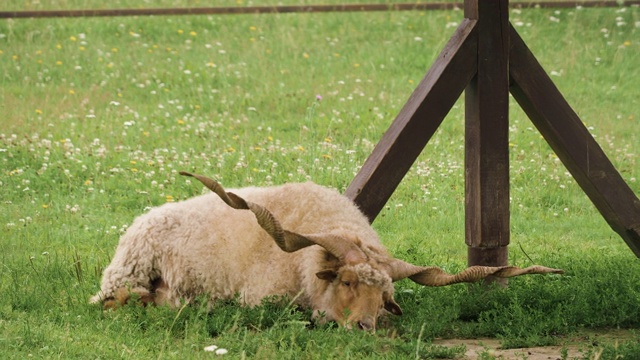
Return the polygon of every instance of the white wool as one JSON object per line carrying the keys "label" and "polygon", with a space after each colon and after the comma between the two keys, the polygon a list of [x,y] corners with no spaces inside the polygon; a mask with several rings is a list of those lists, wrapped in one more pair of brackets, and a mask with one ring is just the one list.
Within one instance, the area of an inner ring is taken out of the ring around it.
{"label": "white wool", "polygon": [[[162,291],[162,302],[178,307],[182,300],[190,300],[199,295],[206,294],[213,300],[235,298],[238,293],[241,302],[250,305],[258,305],[264,297],[282,295],[297,299],[298,304],[316,309],[323,307],[320,294],[328,288],[326,282],[317,278],[316,273],[336,265],[336,259],[327,259],[326,251],[318,246],[311,246],[292,253],[283,252],[258,224],[251,211],[232,209],[216,195],[211,193],[179,202],[162,205],[137,218],[121,238],[112,261],[104,272],[100,291],[90,299],[93,303],[113,298],[119,288],[152,290],[152,281],[161,277],[168,287]],[[333,234],[343,237],[347,241],[358,241],[369,254],[372,250],[380,255],[377,262],[386,257],[386,252],[367,219],[350,200],[334,190],[309,182],[282,185],[277,187],[232,189],[227,190],[249,201],[263,206],[273,213],[284,229],[301,234]],[[354,267],[364,282],[392,288],[389,276],[364,264]]]}

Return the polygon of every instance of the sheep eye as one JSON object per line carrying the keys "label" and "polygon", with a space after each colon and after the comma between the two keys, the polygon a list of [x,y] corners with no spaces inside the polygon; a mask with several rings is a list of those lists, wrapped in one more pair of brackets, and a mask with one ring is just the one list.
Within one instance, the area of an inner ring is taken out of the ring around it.
{"label": "sheep eye", "polygon": [[348,281],[344,281],[341,283],[345,286],[349,287],[351,284],[352,283]]}

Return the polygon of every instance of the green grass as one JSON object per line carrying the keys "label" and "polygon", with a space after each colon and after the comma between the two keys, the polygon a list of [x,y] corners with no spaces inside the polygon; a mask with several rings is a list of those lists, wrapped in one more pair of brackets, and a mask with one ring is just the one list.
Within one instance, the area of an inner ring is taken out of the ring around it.
{"label": "green grass", "polygon": [[[374,336],[325,326],[309,328],[309,313],[294,311],[283,301],[247,310],[229,302],[218,305],[211,314],[196,305],[177,310],[129,307],[108,313],[86,302],[98,289],[102,269],[109,263],[122,230],[147,208],[199,194],[202,187],[176,174],[183,169],[215,176],[227,187],[274,184],[309,180],[344,190],[453,32],[462,15],[460,11],[437,12],[403,12],[77,19],[5,20],[0,21],[0,201],[0,352],[4,358],[201,358],[213,356],[202,349],[213,344],[229,349],[229,358],[452,358],[465,352],[462,348],[445,349],[430,343],[436,337],[499,337],[507,347],[564,342],[566,337],[586,330],[598,332],[611,328],[633,329],[629,343],[590,345],[591,355],[603,359],[636,353],[640,318],[640,263],[616,233],[611,230],[514,101],[510,116],[512,224],[510,263],[523,266],[535,263],[566,269],[566,275],[525,277],[511,280],[509,288],[486,292],[474,287],[424,288],[405,280],[396,284],[397,298],[406,316],[389,319]],[[527,10],[510,12],[513,23],[636,194],[640,194],[638,154],[638,79],[640,75],[640,11],[636,8],[617,9]],[[451,271],[462,269],[467,261],[464,240],[463,101],[454,108],[373,225],[393,254],[412,263],[442,266]],[[26,9],[33,5],[12,1],[9,8]]]}

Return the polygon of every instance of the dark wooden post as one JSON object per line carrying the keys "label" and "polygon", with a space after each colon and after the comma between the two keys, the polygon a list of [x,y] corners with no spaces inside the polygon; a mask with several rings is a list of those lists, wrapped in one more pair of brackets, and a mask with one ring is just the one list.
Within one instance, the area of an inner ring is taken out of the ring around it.
{"label": "dark wooden post", "polygon": [[468,248],[468,265],[501,266],[508,264],[508,248],[510,232],[509,193],[509,152],[508,148],[509,76],[509,37],[508,0],[476,1],[465,1],[465,17],[477,20],[477,73],[466,88],[465,97],[465,212],[466,221],[465,237]]}

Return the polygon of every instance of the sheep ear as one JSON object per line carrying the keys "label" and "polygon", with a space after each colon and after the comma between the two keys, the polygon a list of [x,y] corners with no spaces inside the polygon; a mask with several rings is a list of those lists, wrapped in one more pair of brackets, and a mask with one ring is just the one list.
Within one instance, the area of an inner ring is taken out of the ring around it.
{"label": "sheep ear", "polygon": [[386,310],[395,315],[399,316],[403,314],[403,312],[399,305],[393,301],[394,302],[385,302],[384,306],[385,310]]}
{"label": "sheep ear", "polygon": [[384,301],[384,308],[391,313],[399,316],[403,314],[403,312],[401,308],[395,301],[392,296]]}
{"label": "sheep ear", "polygon": [[338,273],[333,270],[324,270],[317,273],[316,272],[316,276],[320,279],[328,281],[332,281],[336,279]]}

